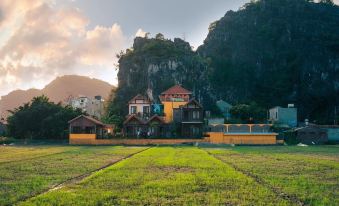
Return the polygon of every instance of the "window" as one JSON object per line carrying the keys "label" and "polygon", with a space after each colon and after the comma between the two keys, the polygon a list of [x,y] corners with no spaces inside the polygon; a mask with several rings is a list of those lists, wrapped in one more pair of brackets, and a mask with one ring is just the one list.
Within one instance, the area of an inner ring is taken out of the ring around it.
{"label": "window", "polygon": [[81,134],[82,132],[82,131],[81,127],[77,126],[75,126],[71,128],[71,133],[74,134]]}
{"label": "window", "polygon": [[193,111],[193,119],[200,119],[200,112],[198,111]]}
{"label": "window", "polygon": [[143,112],[144,114],[148,114],[150,111],[150,107],[148,106],[143,106]]}
{"label": "window", "polygon": [[85,133],[88,134],[95,134],[95,131],[94,127],[86,127],[85,129]]}
{"label": "window", "polygon": [[130,114],[136,114],[137,112],[137,107],[135,106],[131,106],[131,109]]}
{"label": "window", "polygon": [[200,129],[197,127],[193,126],[192,128],[191,126],[191,132],[193,137],[198,137],[200,134]]}
{"label": "window", "polygon": [[189,112],[188,111],[184,111],[184,120],[188,120],[189,118]]}

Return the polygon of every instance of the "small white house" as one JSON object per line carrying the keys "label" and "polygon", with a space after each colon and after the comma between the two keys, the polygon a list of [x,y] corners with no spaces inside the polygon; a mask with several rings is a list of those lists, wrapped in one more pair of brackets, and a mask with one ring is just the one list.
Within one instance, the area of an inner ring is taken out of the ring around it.
{"label": "small white house", "polygon": [[279,107],[279,106],[272,108],[269,111],[269,119],[271,123],[276,124],[285,125],[291,127],[296,127],[297,125],[297,108],[293,107],[295,106],[291,104],[288,107],[288,108]]}
{"label": "small white house", "polygon": [[141,117],[146,118],[150,116],[151,100],[150,102],[149,98],[144,96],[140,94],[139,94],[133,98],[128,102],[129,106],[129,115],[137,115]]}
{"label": "small white house", "polygon": [[93,98],[88,97],[84,96],[80,96],[77,98],[71,98],[68,103],[73,108],[77,109],[81,109],[82,111],[87,113],[89,115],[95,117],[99,119],[101,118],[104,112],[104,100],[100,97],[102,96],[96,96]]}

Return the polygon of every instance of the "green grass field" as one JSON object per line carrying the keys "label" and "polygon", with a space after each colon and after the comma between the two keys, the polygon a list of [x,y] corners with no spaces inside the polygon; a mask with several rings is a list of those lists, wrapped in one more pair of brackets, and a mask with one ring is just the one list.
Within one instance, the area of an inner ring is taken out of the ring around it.
{"label": "green grass field", "polygon": [[149,147],[95,146],[91,147],[61,146],[33,146],[29,147],[0,147],[0,205],[173,205],[339,205],[339,146],[289,147],[279,146],[269,147],[243,147],[201,148],[188,146],[166,147]]}

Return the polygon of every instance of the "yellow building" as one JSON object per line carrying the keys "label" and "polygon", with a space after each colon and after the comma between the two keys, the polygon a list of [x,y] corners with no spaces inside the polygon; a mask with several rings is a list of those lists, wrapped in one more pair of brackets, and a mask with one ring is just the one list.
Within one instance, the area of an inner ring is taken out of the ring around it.
{"label": "yellow building", "polygon": [[160,98],[161,101],[164,106],[165,123],[166,122],[168,123],[173,121],[173,109],[179,108],[179,107],[187,104],[191,98],[192,92],[189,91],[185,89],[179,85],[176,85],[161,93]]}

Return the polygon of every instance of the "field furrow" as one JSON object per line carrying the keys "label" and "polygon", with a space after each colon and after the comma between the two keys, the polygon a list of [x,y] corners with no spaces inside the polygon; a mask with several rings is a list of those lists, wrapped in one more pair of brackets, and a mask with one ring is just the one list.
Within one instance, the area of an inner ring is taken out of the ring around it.
{"label": "field furrow", "polygon": [[[146,149],[142,147],[116,147],[106,146],[104,147],[77,147],[77,149],[69,150],[62,153],[38,157],[23,161],[18,162],[16,158],[11,162],[0,164],[0,205],[11,205],[17,202],[41,193],[69,179],[88,173],[104,166],[115,162],[140,151]],[[28,156],[30,155],[30,151],[28,149]],[[24,155],[24,151],[20,153]]]}
{"label": "field furrow", "polygon": [[[334,152],[338,147],[301,148],[289,148],[288,152],[281,150],[277,147],[276,152],[270,148],[261,147],[261,152],[255,147],[233,148],[232,147],[221,149],[204,149],[208,152],[224,162],[231,165],[238,170],[256,179],[264,185],[266,185],[275,191],[302,204],[311,205],[339,205],[339,164],[338,157],[339,151]],[[318,150],[322,148],[322,153]],[[302,154],[300,151],[304,151]],[[314,153],[312,154],[313,149]]]}
{"label": "field furrow", "polygon": [[20,204],[21,205],[293,205],[294,203],[286,200],[278,196],[268,188],[258,183],[252,178],[240,173],[230,166],[210,155],[206,152],[197,148],[191,147],[157,147],[145,151],[111,166],[94,174],[77,184],[72,184],[58,190],[56,190],[40,195]]}

